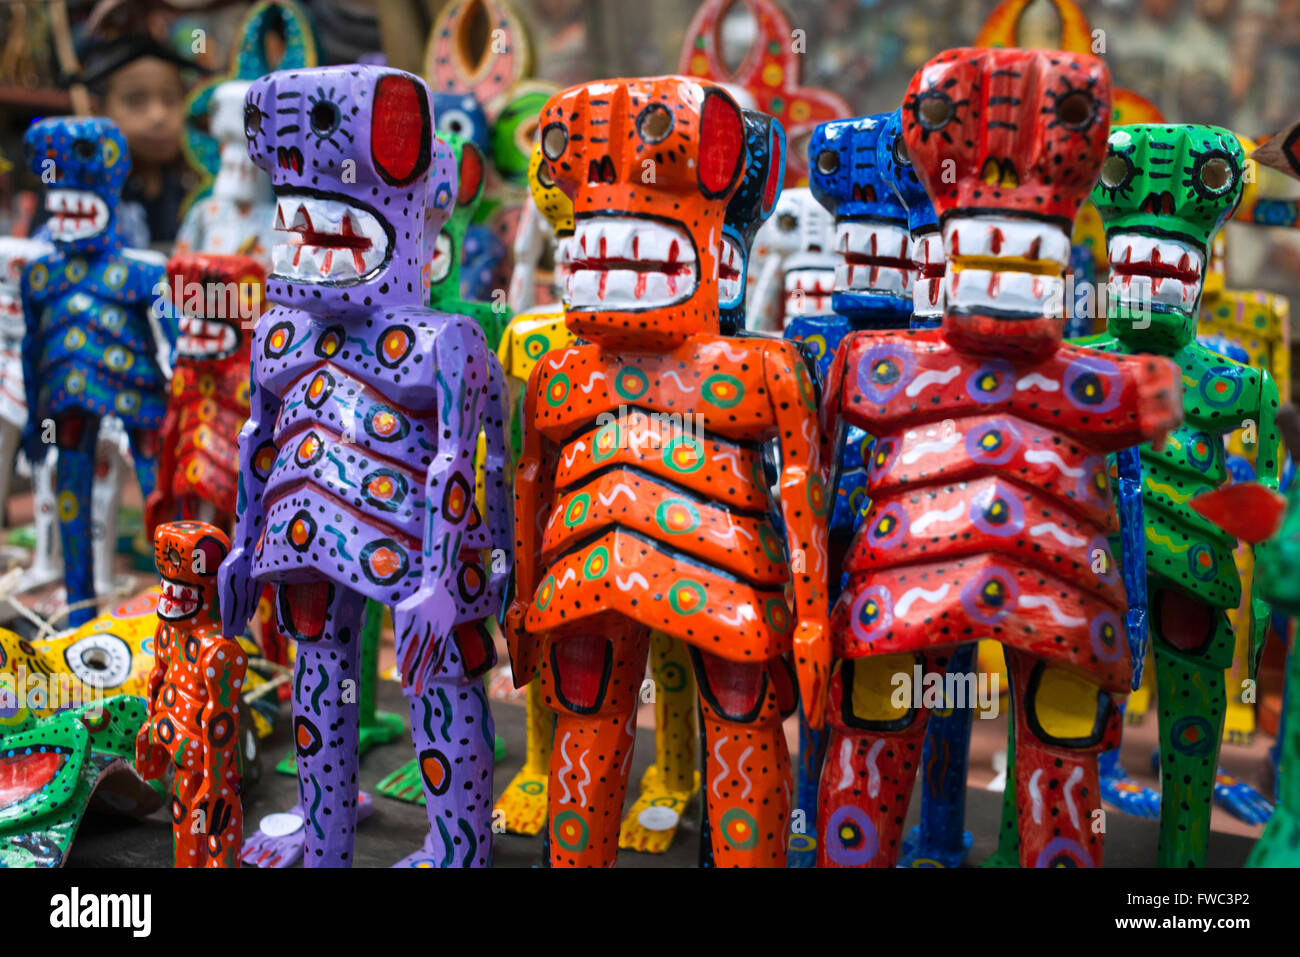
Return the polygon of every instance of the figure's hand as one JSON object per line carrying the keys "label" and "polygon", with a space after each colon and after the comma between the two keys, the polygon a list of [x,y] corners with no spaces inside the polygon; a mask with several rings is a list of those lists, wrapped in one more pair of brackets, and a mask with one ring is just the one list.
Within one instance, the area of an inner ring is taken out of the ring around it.
{"label": "figure's hand", "polygon": [[508,608],[505,619],[505,630],[508,643],[516,643],[526,639],[525,619],[530,601],[516,596]]}
{"label": "figure's hand", "polygon": [[796,670],[805,715],[811,728],[815,730],[823,727],[826,713],[831,661],[831,645],[828,635],[828,627],[825,622],[803,620],[798,623],[793,636],[793,647]]}
{"label": "figure's hand", "polygon": [[1142,685],[1146,654],[1149,640],[1146,609],[1130,608],[1125,617],[1132,667],[1131,689],[1135,691]]}
{"label": "figure's hand", "polygon": [[20,446],[34,472],[45,461],[48,445],[42,441],[40,424],[33,415],[29,416],[21,432]]}
{"label": "figure's hand", "polygon": [[1213,789],[1214,801],[1235,817],[1248,824],[1259,825],[1267,823],[1274,810],[1273,804],[1251,786],[1236,778],[1219,768],[1216,773]]}
{"label": "figure's hand", "polygon": [[221,606],[223,633],[227,638],[237,638],[242,635],[257,606],[261,584],[251,574],[252,558],[242,546],[231,551],[218,570],[218,593]]}
{"label": "figure's hand", "polygon": [[1163,448],[1168,432],[1183,422],[1182,384],[1180,368],[1171,360],[1152,356],[1146,358],[1147,364],[1137,379],[1138,397],[1137,404],[1139,428],[1144,439],[1150,442],[1157,451]]}
{"label": "figure's hand", "polygon": [[424,584],[406,599],[394,607],[393,616],[397,669],[405,687],[406,681],[403,666],[415,646],[426,646],[431,643],[437,648],[428,659],[436,662],[442,659],[441,645],[451,634],[459,610],[453,596],[457,594],[454,583],[448,580],[436,585]]}
{"label": "figure's hand", "polygon": [[136,770],[145,780],[157,780],[163,776],[169,755],[165,749],[153,741],[150,722],[146,721],[139,729],[136,740]]}

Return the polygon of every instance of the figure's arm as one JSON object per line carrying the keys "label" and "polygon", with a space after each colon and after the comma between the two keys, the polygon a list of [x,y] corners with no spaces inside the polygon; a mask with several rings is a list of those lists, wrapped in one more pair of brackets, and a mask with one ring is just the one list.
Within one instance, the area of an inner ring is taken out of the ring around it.
{"label": "figure's arm", "polygon": [[541,556],[542,536],[554,505],[554,482],[558,456],[553,447],[536,426],[537,402],[545,363],[544,359],[534,366],[525,388],[523,411],[523,450],[516,470],[514,513],[515,548],[514,557],[515,582],[514,595],[507,612],[506,631],[515,687],[525,687],[535,675],[540,659],[541,643],[529,636],[525,629],[524,618],[538,586],[542,569]]}
{"label": "figure's arm", "polygon": [[490,352],[487,357],[489,372],[489,392],[484,414],[484,431],[486,435],[486,457],[484,465],[486,513],[483,517],[491,532],[492,548],[489,588],[493,598],[492,607],[498,616],[504,616],[510,572],[510,559],[514,531],[512,513],[513,502],[509,486],[507,436],[509,409],[506,379],[501,364]]}
{"label": "figure's arm", "polygon": [[461,549],[474,498],[476,449],[488,404],[490,390],[487,343],[481,331],[471,321],[450,315],[439,328],[434,342],[431,371],[439,398],[438,419],[443,426],[425,481],[426,510],[421,562],[421,583],[417,590],[393,609],[397,668],[404,689],[420,690],[437,669],[443,640],[449,635],[458,615],[456,579]]}
{"label": "figure's arm", "polygon": [[1121,528],[1121,552],[1120,559],[1129,608],[1126,614],[1126,627],[1133,668],[1132,687],[1136,691],[1141,685],[1148,641],[1148,604],[1144,512],[1142,496],[1142,474],[1139,448],[1131,447],[1116,453],[1118,510]]}
{"label": "figure's arm", "polygon": [[[1258,483],[1273,491],[1279,489],[1279,465],[1278,461],[1279,437],[1276,415],[1280,402],[1277,384],[1267,370],[1259,370],[1258,443],[1256,447],[1255,472]],[[1264,575],[1258,574],[1253,577],[1251,592],[1251,676],[1255,675],[1267,639],[1271,612],[1270,607],[1263,597],[1267,589]]]}
{"label": "figure's arm", "polygon": [[[231,761],[238,762],[239,736],[232,732],[238,716],[240,694],[245,682],[247,667],[247,655],[236,640],[223,638],[206,641],[202,656],[202,669],[207,697],[202,713],[202,727],[209,729],[209,740],[203,744],[203,767],[205,788],[222,779],[231,769]],[[212,741],[218,721],[230,721],[232,731],[225,746],[217,747]]]}
{"label": "figure's arm", "polygon": [[168,662],[169,652],[162,649],[159,639],[167,625],[160,621],[156,627],[154,639],[155,659],[148,678],[147,691],[147,718],[137,733],[135,759],[137,772],[147,780],[159,779],[164,773],[168,754],[160,743],[153,741],[151,720],[157,712],[158,696],[164,682]]}
{"label": "figure's arm", "polygon": [[824,462],[826,454],[824,433],[819,429],[816,388],[795,345],[775,342],[763,350],[765,380],[777,426],[781,447],[780,501],[790,557],[804,556],[803,571],[793,573],[794,612],[797,623],[793,638],[794,657],[806,716],[814,730],[824,723],[831,657],[827,618],[829,561],[827,550],[827,523],[831,505]]}
{"label": "figure's arm", "polygon": [[[231,551],[221,566],[218,576],[223,628],[226,637],[234,638],[241,635],[256,606],[260,589],[250,573],[254,554],[264,528],[266,511],[263,496],[265,485],[278,453],[273,440],[274,426],[279,407],[279,397],[258,382],[258,362],[254,359],[250,374],[250,415],[239,434],[238,474],[236,502],[236,518]],[[261,355],[264,331],[285,315],[285,310],[271,309],[261,316],[254,335],[253,356]]]}
{"label": "figure's arm", "polygon": [[[1072,363],[1093,363],[1093,369],[1076,367],[1076,377],[1048,398],[1036,390],[1016,393],[1015,403],[1030,402],[1046,408],[1050,403],[1059,409],[1061,427],[1068,431],[1080,431],[1096,436],[1101,451],[1111,452],[1148,442],[1160,449],[1169,431],[1183,422],[1182,371],[1174,361],[1160,356],[1146,354],[1130,355],[1108,354],[1066,345],[1057,352],[1059,375],[1064,379]],[[1085,426],[1080,420],[1088,407],[1079,405],[1078,397],[1064,395],[1066,388],[1074,390],[1094,388],[1105,403],[1114,397],[1114,390],[1121,390],[1116,409],[1109,415],[1092,414]],[[1125,405],[1133,410],[1132,414],[1120,414]]]}

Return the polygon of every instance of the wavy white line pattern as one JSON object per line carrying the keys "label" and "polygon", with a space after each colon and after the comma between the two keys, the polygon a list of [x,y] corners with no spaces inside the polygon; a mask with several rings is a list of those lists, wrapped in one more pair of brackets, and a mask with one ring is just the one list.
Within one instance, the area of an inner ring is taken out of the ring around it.
{"label": "wavy white line pattern", "polygon": [[1063,474],[1075,478],[1082,476],[1085,471],[1081,468],[1068,466],[1055,450],[1040,450],[1034,449],[1026,451],[1024,456],[1026,461],[1032,464],[1041,464],[1045,463],[1053,465]]}
{"label": "wavy white line pattern", "polygon": [[1063,612],[1052,597],[1047,595],[1035,595],[1025,594],[1020,597],[1019,604],[1026,608],[1046,607],[1055,623],[1062,626],[1075,627],[1086,624],[1087,618],[1069,615]]}
{"label": "wavy white line pattern", "polygon": [[[1041,768],[1034,771],[1030,779],[1029,786],[1032,808],[1033,823],[1041,825],[1043,817],[1043,800],[1039,784],[1039,780],[1043,772]],[[1007,787],[1012,786],[1012,782],[1008,781]]]}
{"label": "wavy white line pattern", "polygon": [[966,511],[966,504],[960,502],[945,510],[931,510],[916,519],[910,526],[912,533],[921,534],[927,526],[936,522],[945,522],[954,520]]}
{"label": "wavy white line pattern", "polygon": [[725,778],[730,769],[721,753],[721,749],[724,742],[724,738],[719,738],[715,743],[713,752],[715,759],[722,768],[711,783],[710,789],[715,797],[721,799],[722,795],[718,789],[719,782]]}
{"label": "wavy white line pattern", "polygon": [[585,760],[589,751],[584,749],[578,758],[578,763],[585,775],[583,779],[575,784],[579,800],[582,806],[586,807],[587,801],[585,791],[585,787],[591,782],[592,776],[591,772],[585,764]]}
{"label": "wavy white line pattern", "polygon": [[563,588],[571,581],[576,580],[577,574],[573,568],[568,568],[561,577],[557,580],[556,585],[557,589]]}
{"label": "wavy white line pattern", "polygon": [[910,465],[929,454],[947,452],[963,440],[963,433],[955,432],[942,438],[921,443],[909,449],[902,455],[901,460],[903,464]]}
{"label": "wavy white line pattern", "polygon": [[606,377],[604,373],[599,371],[594,371],[589,377],[587,382],[578,386],[584,393],[590,395],[594,389],[596,381],[605,381]]}
{"label": "wavy white line pattern", "polygon": [[572,799],[567,782],[567,776],[573,767],[572,759],[567,756],[566,749],[573,732],[566,732],[560,744],[560,758],[565,762],[558,772],[562,790],[560,804],[570,803]]}
{"label": "wavy white line pattern", "polygon": [[648,589],[649,585],[647,580],[638,572],[634,572],[625,578],[620,575],[615,575],[615,581],[617,586],[621,591],[626,592],[630,590],[636,585]]}
{"label": "wavy white line pattern", "polygon": [[745,773],[744,766],[745,762],[754,749],[752,745],[744,750],[741,754],[736,768],[736,772],[744,782],[744,787],[740,795],[742,800],[748,796],[753,786],[752,781],[749,776]]}
{"label": "wavy white line pattern", "polygon": [[940,587],[930,591],[918,586],[906,591],[896,604],[894,612],[897,617],[906,616],[911,608],[912,604],[918,600],[923,598],[932,603],[940,601],[947,595],[950,589],[950,584],[946,583]]}
{"label": "wavy white line pattern", "polygon": [[1087,544],[1087,539],[1079,536],[1072,535],[1053,522],[1045,522],[1033,526],[1029,529],[1031,536],[1050,535],[1063,545],[1074,547],[1079,547]]}
{"label": "wavy white line pattern", "polygon": [[567,348],[558,357],[547,359],[548,364],[553,371],[559,371],[563,369],[565,362],[571,355],[575,356],[579,354],[579,350],[575,348]]}
{"label": "wavy white line pattern", "polygon": [[572,466],[577,457],[580,452],[585,451],[587,447],[584,440],[580,439],[570,447],[570,450],[565,452],[565,467],[567,468]]}
{"label": "wavy white line pattern", "polygon": [[955,365],[945,370],[928,370],[917,375],[905,390],[907,396],[914,397],[918,395],[928,387],[933,384],[945,385],[960,373],[961,365]]}
{"label": "wavy white line pattern", "polygon": [[597,497],[602,505],[608,506],[614,502],[620,494],[626,494],[631,502],[636,503],[637,499],[633,489],[625,483],[619,483],[615,488],[610,491],[607,498],[605,493],[602,493]]}
{"label": "wavy white line pattern", "polygon": [[1023,391],[1036,386],[1047,392],[1053,392],[1058,391],[1061,384],[1036,372],[1035,372],[1020,378],[1016,384],[1016,391]]}
{"label": "wavy white line pattern", "polygon": [[853,749],[853,740],[847,736],[841,741],[840,756],[840,764],[842,771],[840,778],[836,785],[836,790],[845,790],[851,786],[853,777],[853,771],[851,760]]}
{"label": "wavy white line pattern", "polygon": [[680,390],[687,393],[696,391],[695,387],[686,385],[682,380],[678,372],[675,369],[661,374],[661,378],[665,381],[672,379]]}
{"label": "wavy white line pattern", "polygon": [[1072,824],[1077,830],[1079,826],[1078,810],[1074,802],[1073,789],[1083,777],[1083,767],[1076,765],[1073,769],[1064,787],[1063,792],[1067,806],[1068,813]]}
{"label": "wavy white line pattern", "polygon": [[885,745],[885,738],[879,737],[872,745],[867,754],[866,763],[868,775],[867,791],[870,798],[875,799],[879,793],[881,782],[881,776],[877,764],[878,757]]}

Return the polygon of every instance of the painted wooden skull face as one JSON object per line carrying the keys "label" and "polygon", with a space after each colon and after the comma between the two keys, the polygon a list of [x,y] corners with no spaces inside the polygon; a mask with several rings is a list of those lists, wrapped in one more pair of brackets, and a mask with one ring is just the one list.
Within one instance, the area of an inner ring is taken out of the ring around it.
{"label": "painted wooden skull face", "polygon": [[193,363],[212,363],[224,361],[236,355],[249,337],[261,310],[264,292],[265,268],[252,257],[194,253],[179,253],[170,258],[167,268],[168,283],[171,299],[178,312],[179,337],[177,343],[177,358]]}
{"label": "painted wooden skull face", "polygon": [[733,331],[743,326],[748,267],[751,247],[759,228],[773,213],[784,182],[786,153],[785,132],[778,119],[755,110],[744,109],[743,113],[746,139],[746,157],[743,176],[726,209],[723,230],[723,246],[719,277],[719,298],[724,330]]}
{"label": "painted wooden skull face", "polygon": [[[966,48],[946,51],[923,66],[913,77],[903,103],[902,118],[906,148],[939,216],[948,255],[946,329],[985,329],[990,321],[1043,318],[1045,302],[1063,303],[1064,273],[1068,263],[1072,223],[1097,178],[1112,114],[1109,75],[1104,63],[1093,56],[1053,51]],[[1000,326],[1029,350],[1059,342],[1062,327],[1057,320]]]}
{"label": "painted wooden skull face", "polygon": [[418,77],[390,68],[350,65],[276,72],[254,82],[246,95],[244,125],[247,149],[256,164],[270,174],[277,200],[274,228],[285,240],[274,245],[268,293],[273,301],[336,314],[361,313],[379,305],[419,304],[430,164],[434,140],[429,90]]}
{"label": "painted wooden skull face", "polygon": [[45,200],[51,239],[68,251],[88,251],[102,244],[102,240],[110,234],[122,188],[131,166],[125,137],[110,119],[66,117],[37,121],[29,127],[24,140],[29,170],[47,185]]}
{"label": "painted wooden skull face", "polygon": [[541,145],[552,178],[574,201],[575,223],[567,321],[572,332],[593,341],[669,348],[693,334],[718,331],[718,276],[724,212],[740,178],[745,158],[745,131],[741,112],[732,97],[717,85],[674,76],[594,82],[576,86],[551,98],[541,115]]}
{"label": "painted wooden skull face", "polygon": [[212,194],[215,199],[236,204],[248,204],[266,201],[270,193],[269,182],[249,157],[245,144],[244,129],[244,101],[251,81],[233,80],[217,86],[213,93],[210,110],[210,132],[217,141],[220,163],[213,183]]}
{"label": "painted wooden skull face", "polygon": [[1110,132],[1106,157],[1092,197],[1106,226],[1110,272],[1109,292],[1121,308],[1112,312],[1124,317],[1140,316],[1162,326],[1171,326],[1181,341],[1189,341],[1194,332],[1209,248],[1214,236],[1237,207],[1243,189],[1244,151],[1235,134],[1215,126],[1138,124],[1118,127]]}
{"label": "painted wooden skull face", "polygon": [[902,126],[902,109],[887,113],[876,145],[876,162],[886,182],[906,209],[908,226],[911,236],[911,254],[913,269],[913,320],[938,320],[942,318],[943,298],[944,252],[936,212],[908,154]]}
{"label": "painted wooden skull face", "polygon": [[224,532],[209,524],[198,522],[173,522],[160,525],[155,533],[154,549],[156,569],[161,578],[163,594],[158,603],[158,618],[172,622],[192,618],[202,609],[215,608],[217,588],[217,570],[229,551],[229,540]]}

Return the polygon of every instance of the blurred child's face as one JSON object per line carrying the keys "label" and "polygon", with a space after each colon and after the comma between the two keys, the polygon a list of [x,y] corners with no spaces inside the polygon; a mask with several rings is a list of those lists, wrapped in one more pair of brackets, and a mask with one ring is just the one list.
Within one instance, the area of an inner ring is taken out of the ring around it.
{"label": "blurred child's face", "polygon": [[143,57],[122,68],[109,78],[102,104],[103,113],[114,121],[126,136],[134,163],[165,164],[175,161],[179,155],[184,116],[185,90],[179,69],[174,65],[152,57]]}

